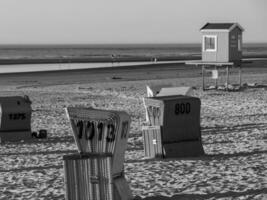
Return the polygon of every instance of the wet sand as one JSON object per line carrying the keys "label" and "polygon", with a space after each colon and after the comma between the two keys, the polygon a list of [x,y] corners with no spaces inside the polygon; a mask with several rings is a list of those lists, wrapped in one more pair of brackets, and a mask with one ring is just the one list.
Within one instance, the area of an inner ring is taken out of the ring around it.
{"label": "wet sand", "polygon": [[[182,63],[179,64],[176,63],[172,64],[158,64],[144,65],[136,66],[122,67],[90,69],[70,70],[58,71],[36,72],[19,73],[5,74],[0,74],[0,85],[18,85],[22,84],[29,85],[54,85],[61,84],[86,83],[106,82],[110,82],[140,80],[166,79],[173,78],[186,78],[201,77],[201,67],[186,65]],[[258,60],[251,63],[247,63],[242,65],[243,77],[259,74],[264,74],[267,70],[267,60]],[[236,73],[237,69],[232,69],[233,73]],[[191,86],[193,86],[189,81],[188,84]],[[242,82],[246,82],[245,78]]]}

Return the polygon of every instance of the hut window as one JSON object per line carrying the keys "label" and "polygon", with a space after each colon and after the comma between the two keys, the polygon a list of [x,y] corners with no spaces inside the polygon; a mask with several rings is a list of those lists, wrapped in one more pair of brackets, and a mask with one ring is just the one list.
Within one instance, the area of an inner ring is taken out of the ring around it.
{"label": "hut window", "polygon": [[242,50],[241,43],[241,35],[239,33],[238,38],[238,51],[241,51]]}
{"label": "hut window", "polygon": [[216,51],[217,49],[217,36],[215,35],[204,35],[203,38],[203,51]]}

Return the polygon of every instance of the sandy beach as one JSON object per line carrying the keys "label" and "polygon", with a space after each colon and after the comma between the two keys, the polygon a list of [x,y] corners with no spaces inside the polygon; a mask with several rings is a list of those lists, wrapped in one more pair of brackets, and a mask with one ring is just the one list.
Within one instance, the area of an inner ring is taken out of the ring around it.
{"label": "sandy beach", "polygon": [[[173,64],[129,67],[123,68],[78,70],[72,71],[13,74],[0,74],[0,96],[19,95],[28,95],[32,101],[32,130],[48,129],[48,139],[38,140],[27,142],[7,143],[0,145],[0,199],[65,199],[63,164],[62,156],[77,152],[69,122],[63,109],[68,106],[80,105],[102,109],[117,109],[127,111],[131,116],[132,120],[126,155],[125,174],[133,195],[145,199],[260,199],[267,199],[267,144],[267,61],[257,61],[243,66],[243,83],[258,83],[252,87],[244,87],[242,91],[232,92],[210,90],[203,92],[201,88],[201,71],[198,67]],[[142,99],[146,94],[145,84],[171,84],[175,86],[194,86],[194,96],[201,98],[201,123],[202,139],[205,152],[205,156],[195,158],[177,159],[148,159],[144,157],[143,144],[141,128],[145,120],[145,112]]]}

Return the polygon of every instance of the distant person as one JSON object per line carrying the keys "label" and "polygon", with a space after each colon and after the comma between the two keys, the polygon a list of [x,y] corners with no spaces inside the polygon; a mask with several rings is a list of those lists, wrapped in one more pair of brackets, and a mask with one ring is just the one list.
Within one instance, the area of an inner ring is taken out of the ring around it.
{"label": "distant person", "polygon": [[112,63],[112,65],[115,60],[116,56],[113,54],[111,54]]}

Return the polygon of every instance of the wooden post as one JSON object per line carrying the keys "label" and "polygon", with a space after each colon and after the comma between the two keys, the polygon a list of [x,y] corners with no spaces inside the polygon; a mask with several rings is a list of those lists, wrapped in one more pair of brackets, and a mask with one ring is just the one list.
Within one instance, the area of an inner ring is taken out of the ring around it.
{"label": "wooden post", "polygon": [[229,66],[226,66],[226,77],[227,75],[226,80],[226,90],[228,91],[229,77]]}
{"label": "wooden post", "polygon": [[204,92],[205,89],[205,65],[202,65],[202,86]]}
{"label": "wooden post", "polygon": [[239,85],[241,89],[242,81],[242,72],[241,65],[240,63],[239,70]]}
{"label": "wooden post", "polygon": [[[215,87],[217,90],[217,79],[215,77]],[[215,64],[215,70],[217,70],[217,66]]]}

